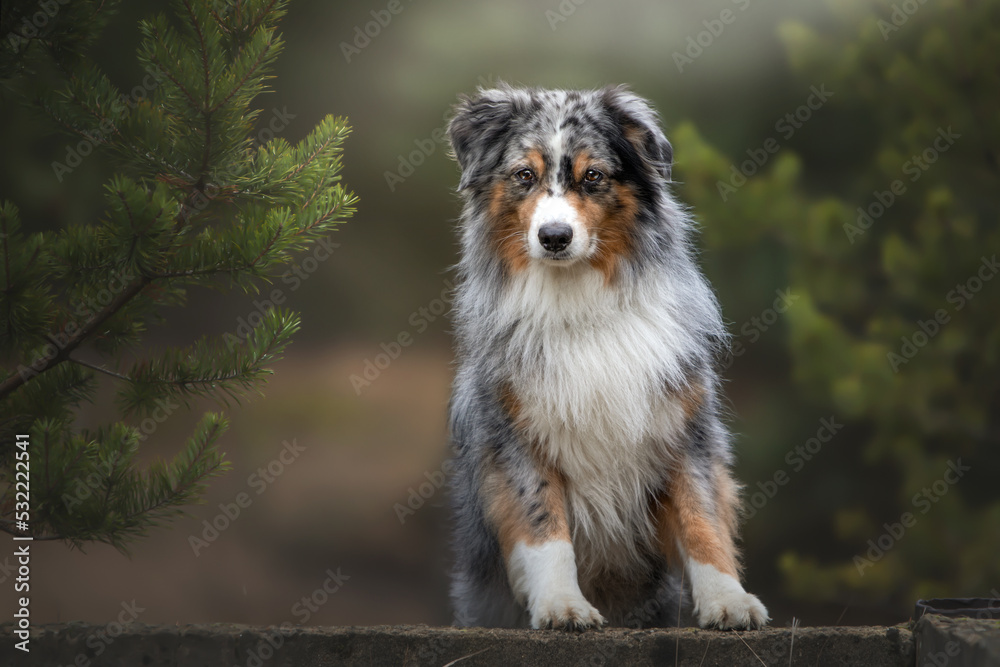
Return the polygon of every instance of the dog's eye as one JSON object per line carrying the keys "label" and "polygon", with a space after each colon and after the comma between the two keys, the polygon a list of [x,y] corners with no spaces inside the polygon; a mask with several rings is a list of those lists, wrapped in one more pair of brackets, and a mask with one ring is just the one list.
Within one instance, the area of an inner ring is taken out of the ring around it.
{"label": "dog's eye", "polygon": [[586,182],[593,183],[599,182],[603,178],[603,174],[599,171],[595,169],[588,169],[584,175],[584,179]]}
{"label": "dog's eye", "polygon": [[515,178],[519,181],[524,182],[529,182],[533,181],[535,177],[534,172],[530,169],[526,168],[518,171],[514,174]]}

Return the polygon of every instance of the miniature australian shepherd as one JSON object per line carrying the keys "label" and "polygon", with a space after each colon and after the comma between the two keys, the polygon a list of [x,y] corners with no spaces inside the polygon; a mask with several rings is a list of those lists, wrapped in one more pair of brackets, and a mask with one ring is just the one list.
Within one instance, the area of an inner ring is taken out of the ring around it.
{"label": "miniature australian shepherd", "polygon": [[458,361],[449,418],[455,456],[453,480],[455,566],[451,591],[458,625],[583,629],[608,623],[638,627],[673,625],[686,615],[678,609],[690,595],[695,619],[702,627],[755,628],[769,621],[765,606],[742,588],[736,540],[739,488],[731,476],[730,437],[720,417],[720,381],[714,366],[728,339],[715,295],[696,263],[690,237],[695,223],[670,193],[672,150],[649,103],[620,86],[591,91],[522,89],[501,85],[460,101],[447,132],[461,172],[459,190],[465,203],[460,222],[461,253],[454,306]]}

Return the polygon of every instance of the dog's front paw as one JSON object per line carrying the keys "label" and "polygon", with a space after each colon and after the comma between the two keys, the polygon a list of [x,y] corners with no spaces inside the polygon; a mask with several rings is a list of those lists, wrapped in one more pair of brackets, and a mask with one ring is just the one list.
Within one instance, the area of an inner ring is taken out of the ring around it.
{"label": "dog's front paw", "polygon": [[755,595],[747,593],[741,588],[737,591],[728,591],[724,594],[706,601],[702,600],[696,605],[695,612],[701,627],[714,627],[720,629],[745,628],[752,629],[763,627],[769,619],[766,608]]}
{"label": "dog's front paw", "polygon": [[692,582],[692,594],[694,601],[694,611],[701,627],[713,627],[721,629],[744,628],[760,628],[770,620],[766,609],[756,596],[746,592],[735,577],[718,571],[710,565],[694,563],[690,567]]}
{"label": "dog's front paw", "polygon": [[534,629],[549,628],[558,628],[570,630],[583,630],[604,625],[606,621],[600,613],[580,594],[563,593],[538,600],[531,606],[531,624]]}

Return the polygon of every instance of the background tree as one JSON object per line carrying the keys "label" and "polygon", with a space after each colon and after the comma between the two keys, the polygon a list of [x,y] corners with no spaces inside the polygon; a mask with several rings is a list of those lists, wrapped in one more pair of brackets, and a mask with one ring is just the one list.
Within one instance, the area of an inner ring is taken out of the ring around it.
{"label": "background tree", "polygon": [[[62,228],[51,220],[35,226],[57,231],[24,233],[15,204],[6,201],[0,209],[0,443],[0,529],[44,539],[107,542],[119,548],[198,499],[207,479],[229,466],[214,444],[227,422],[221,414],[207,413],[183,448],[171,462],[156,461],[141,470],[136,463],[142,420],[166,415],[197,397],[210,396],[226,403],[258,388],[300,324],[296,314],[267,306],[255,326],[153,353],[138,347],[149,329],[162,321],[166,308],[184,305],[190,287],[234,288],[253,293],[296,254],[319,240],[354,211],[355,197],[339,184],[340,147],[349,130],[344,119],[327,117],[296,147],[279,138],[256,146],[251,135],[261,112],[252,107],[283,44],[275,28],[288,3],[277,0],[233,0],[226,2],[174,2],[174,21],[160,15],[139,24],[143,39],[137,56],[148,76],[132,91],[119,90],[82,55],[100,27],[110,2],[53,3],[33,22],[35,3],[4,3],[2,75],[8,88],[39,108],[78,139],[63,162],[52,164],[58,178],[79,166],[92,151],[112,151],[122,170],[105,186],[106,212],[101,220]],[[95,399],[99,375],[114,379],[122,421],[90,429],[75,426],[81,411]],[[30,519],[24,526],[15,513],[15,435],[31,434]],[[66,86],[54,93],[32,89],[32,73],[40,68],[63,72]]]}
{"label": "background tree", "polygon": [[[685,195],[706,222],[705,243],[714,253],[771,247],[799,301],[787,312],[792,375],[812,408],[840,419],[849,426],[825,451],[817,483],[792,503],[770,502],[748,526],[749,541],[763,523],[802,526],[809,547],[786,550],[778,561],[789,595],[803,600],[891,606],[905,613],[917,597],[987,595],[1000,579],[1000,503],[993,489],[1000,472],[1000,322],[999,205],[992,193],[998,178],[1000,83],[1000,7],[997,3],[827,3],[838,22],[829,32],[790,21],[779,29],[804,90],[830,90],[829,101],[813,114],[838,132],[825,135],[825,155],[806,168],[794,153],[754,149],[732,160],[705,143],[690,123],[674,131]],[[767,453],[775,469],[788,468],[784,448]],[[838,174],[823,169],[826,162],[841,165]]]}

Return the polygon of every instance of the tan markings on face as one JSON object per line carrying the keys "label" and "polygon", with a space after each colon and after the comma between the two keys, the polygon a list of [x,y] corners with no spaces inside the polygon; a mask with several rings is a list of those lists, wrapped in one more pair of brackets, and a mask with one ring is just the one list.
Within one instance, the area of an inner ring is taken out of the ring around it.
{"label": "tan markings on face", "polygon": [[545,167],[544,159],[541,152],[537,149],[530,149],[525,156],[525,160],[528,165],[534,172],[539,180],[543,179]]}
{"label": "tan markings on face", "polygon": [[602,272],[607,283],[612,283],[616,276],[619,261],[633,251],[633,233],[639,208],[638,199],[630,187],[620,183],[612,183],[610,191],[596,195],[584,193],[576,193],[569,199],[579,213],[590,234],[596,235],[597,241],[596,251],[590,258],[591,265]]}
{"label": "tan markings on face", "polygon": [[[493,223],[492,232],[493,242],[499,256],[512,274],[527,267],[529,257],[526,236],[535,207],[543,188],[537,187],[523,199],[516,196],[511,187],[519,187],[506,178],[494,184],[491,192],[489,212]],[[536,148],[526,153],[525,162],[534,172],[537,181],[544,176],[544,161],[542,155]]]}
{"label": "tan markings on face", "polygon": [[592,163],[591,154],[587,151],[581,151],[575,158],[573,162],[573,180],[576,184],[582,181],[585,173]]}
{"label": "tan markings on face", "polygon": [[494,527],[505,559],[519,542],[531,546],[554,540],[571,541],[565,507],[565,483],[562,475],[551,466],[543,466],[530,482],[519,483],[512,480],[496,467],[486,477],[483,487],[487,522]]}
{"label": "tan markings on face", "polygon": [[[717,516],[711,515],[697,493],[689,476],[684,470],[677,470],[667,490],[657,507],[657,522],[658,540],[662,551],[669,560],[677,561],[676,543],[679,543],[688,557],[700,563],[711,565],[721,572],[739,578],[739,567],[737,553],[730,525],[731,518],[724,507],[716,508]],[[723,493],[734,492],[731,479],[725,471],[721,471],[725,479],[720,481],[724,487],[727,480],[730,485]]]}
{"label": "tan markings on face", "polygon": [[490,212],[492,223],[492,239],[498,254],[511,272],[516,272],[526,267],[528,262],[526,235],[531,214],[537,201],[537,197],[531,196],[520,202],[511,196],[508,183],[501,181],[494,186],[491,193]]}

